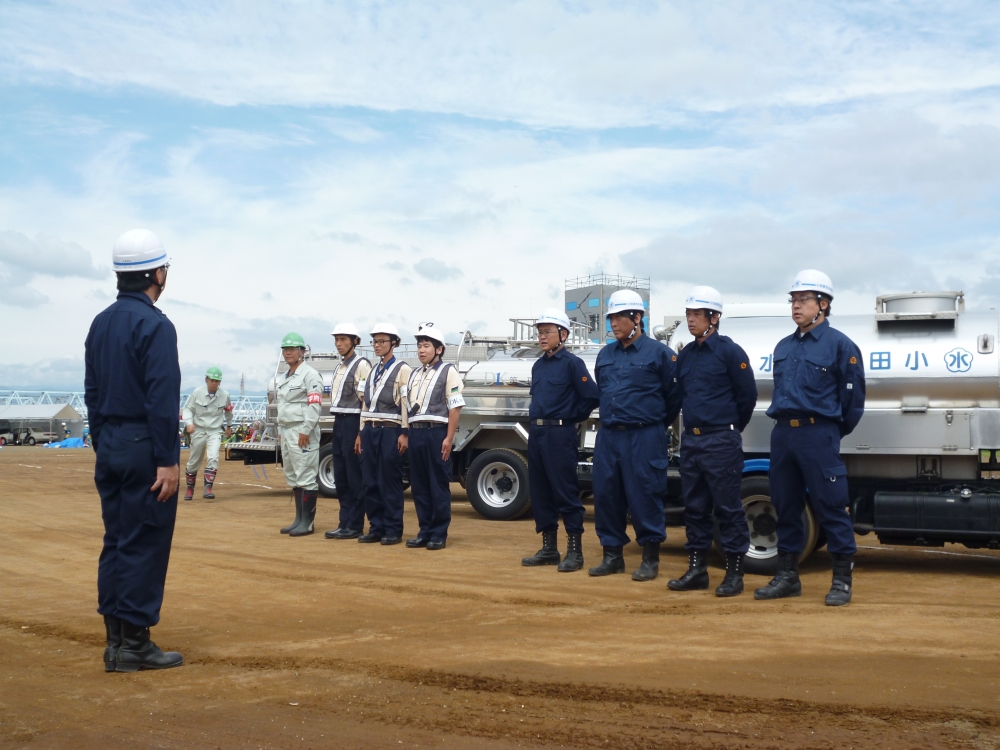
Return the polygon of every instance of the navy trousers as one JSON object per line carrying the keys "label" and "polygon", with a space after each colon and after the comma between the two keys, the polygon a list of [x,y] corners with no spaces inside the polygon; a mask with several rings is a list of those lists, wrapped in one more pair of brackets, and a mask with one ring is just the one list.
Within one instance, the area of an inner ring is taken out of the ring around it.
{"label": "navy trousers", "polygon": [[834,554],[855,554],[856,542],[848,509],[849,499],[846,468],[840,455],[840,437],[838,425],[830,421],[797,427],[777,425],[771,433],[770,480],[771,498],[778,516],[777,532],[779,553],[800,554],[805,544],[805,532],[802,519],[805,503],[809,503],[820,526],[826,532],[828,550]]}
{"label": "navy trousers", "polygon": [[662,423],[648,426],[620,430],[613,427],[602,427],[598,432],[594,456],[593,482],[595,501],[595,528],[602,546],[623,546],[631,540],[626,533],[627,515],[631,515],[632,522],[638,544],[661,543],[666,540],[664,505],[667,479],[668,453],[668,437]]}
{"label": "navy trousers", "polygon": [[124,423],[117,425],[108,423],[100,431],[95,470],[95,483],[100,496],[105,532],[98,568],[98,612],[103,615],[113,615],[138,627],[152,627],[158,623],[170,553],[178,500],[177,494],[162,503],[157,500],[158,493],[150,490],[156,479],[156,467],[148,426],[143,423]]}
{"label": "navy trousers", "polygon": [[348,414],[337,414],[335,418],[332,438],[332,455],[334,475],[340,507],[338,529],[364,530],[364,499],[362,479],[361,457],[355,454],[354,448],[360,425],[360,415]]}
{"label": "navy trousers", "polygon": [[744,460],[741,436],[737,430],[727,430],[699,436],[687,431],[683,435],[680,454],[680,465],[687,540],[685,548],[690,551],[707,551],[712,547],[714,534],[713,512],[719,526],[724,552],[728,555],[745,554],[749,547],[749,531],[741,499],[741,485]]}
{"label": "navy trousers", "polygon": [[410,486],[419,525],[418,538],[430,540],[446,541],[451,519],[451,494],[450,490],[451,470],[450,461],[444,461],[441,456],[442,445],[447,433],[447,425],[435,423],[432,427],[410,428],[408,448]]}
{"label": "navy trousers", "polygon": [[403,533],[403,514],[404,504],[402,458],[398,450],[399,427],[386,427],[376,428],[368,425],[361,431],[362,445],[362,478],[364,490],[364,508],[369,520],[369,532],[380,536],[401,537]]}
{"label": "navy trousers", "polygon": [[579,438],[575,424],[538,426],[533,424],[530,428],[528,447],[528,467],[531,503],[537,533],[557,531],[560,515],[567,534],[582,534],[584,510],[579,494],[577,470]]}

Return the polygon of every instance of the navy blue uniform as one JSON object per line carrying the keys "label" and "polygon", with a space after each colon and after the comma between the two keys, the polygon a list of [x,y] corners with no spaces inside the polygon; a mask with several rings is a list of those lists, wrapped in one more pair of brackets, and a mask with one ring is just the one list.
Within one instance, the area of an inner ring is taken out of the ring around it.
{"label": "navy blue uniform", "polygon": [[332,434],[332,457],[334,474],[340,507],[339,516],[339,529],[363,530],[365,513],[362,477],[362,457],[355,454],[354,446],[360,430],[360,414],[336,414]]}
{"label": "navy blue uniform", "polygon": [[849,503],[846,468],[840,455],[840,439],[854,430],[863,415],[865,396],[864,370],[860,350],[848,337],[824,321],[803,336],[796,332],[778,342],[773,355],[774,395],[767,415],[778,421],[771,435],[770,483],[772,500],[778,515],[778,548],[781,553],[800,554],[805,544],[802,514],[807,497],[821,528],[826,532],[828,550],[834,554],[854,554],[856,547],[853,528],[847,508]]}
{"label": "navy blue uniform", "polygon": [[[719,523],[724,552],[730,555],[745,554],[749,546],[749,534],[740,494],[743,464],[741,433],[751,419],[757,398],[755,379],[746,352],[729,338],[713,332],[702,343],[693,342],[684,347],[678,355],[677,376],[684,426],[680,452],[680,464],[688,550],[708,551],[713,539],[713,512]],[[676,412],[667,416],[670,423],[676,418]]]}
{"label": "navy blue uniform", "polygon": [[557,531],[561,514],[567,534],[582,534],[584,509],[580,500],[577,473],[579,438],[576,425],[586,420],[599,403],[598,388],[581,358],[562,347],[551,355],[544,354],[534,363],[532,370],[528,459],[530,492],[537,533]]}
{"label": "navy blue uniform", "polygon": [[630,541],[626,531],[626,517],[630,513],[638,544],[661,543],[666,539],[663,501],[666,491],[669,444],[666,419],[670,413],[676,414],[679,393],[675,383],[676,355],[669,347],[642,334],[627,348],[617,341],[604,347],[598,355],[595,372],[600,394],[600,426],[595,447],[593,481],[595,500],[595,527],[603,547],[622,546]]}
{"label": "navy blue uniform", "polygon": [[95,318],[86,341],[85,396],[93,446],[96,452],[95,481],[101,500],[105,532],[98,573],[99,614],[116,616],[138,627],[152,627],[158,623],[177,507],[177,494],[163,502],[157,500],[158,493],[150,490],[155,481],[157,468],[179,465],[179,426],[180,372],[174,326],[144,293],[119,293],[117,301]]}

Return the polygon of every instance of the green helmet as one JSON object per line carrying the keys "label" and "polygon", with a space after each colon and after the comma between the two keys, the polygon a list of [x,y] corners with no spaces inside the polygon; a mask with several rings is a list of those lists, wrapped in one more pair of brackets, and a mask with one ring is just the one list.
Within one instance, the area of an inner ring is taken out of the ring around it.
{"label": "green helmet", "polygon": [[219,381],[223,380],[222,379],[222,372],[220,368],[214,366],[207,369],[206,376],[207,378]]}
{"label": "green helmet", "polygon": [[303,338],[298,334],[294,332],[289,332],[284,338],[281,344],[281,348],[297,347],[306,348],[306,344]]}

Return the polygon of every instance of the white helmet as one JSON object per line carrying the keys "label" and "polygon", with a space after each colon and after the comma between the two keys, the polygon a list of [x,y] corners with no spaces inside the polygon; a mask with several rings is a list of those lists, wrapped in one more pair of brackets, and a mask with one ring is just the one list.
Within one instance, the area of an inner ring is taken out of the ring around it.
{"label": "white helmet", "polygon": [[135,229],[122,234],[115,242],[112,253],[113,267],[114,272],[129,272],[156,269],[168,264],[170,260],[162,242],[153,231],[143,229]]}
{"label": "white helmet", "polygon": [[356,326],[351,323],[341,323],[336,325],[331,334],[334,336],[341,335],[352,336],[350,337],[360,338],[359,332]]}
{"label": "white helmet", "polygon": [[632,311],[645,312],[645,307],[644,302],[638,293],[632,290],[618,290],[610,296],[606,313],[606,317],[616,313]]}
{"label": "white helmet", "polygon": [[833,300],[834,292],[832,281],[828,275],[820,271],[812,269],[808,269],[798,273],[789,291],[791,293],[805,291],[815,291],[823,294]]}
{"label": "white helmet", "polygon": [[708,286],[695,286],[685,301],[685,309],[706,309],[717,312],[721,314],[723,311],[723,304],[722,297],[719,291],[712,287]]}
{"label": "white helmet", "polygon": [[430,322],[418,324],[418,329],[415,338],[421,338],[426,337],[436,342],[442,346],[445,346],[444,336],[439,330],[434,327],[434,323]]}
{"label": "white helmet", "polygon": [[375,325],[370,332],[373,337],[376,333],[381,333],[394,336],[398,339],[400,338],[399,332],[396,326],[390,323],[382,322]]}
{"label": "white helmet", "polygon": [[540,324],[553,324],[566,330],[571,332],[571,324],[568,318],[564,312],[555,308],[545,308],[533,325],[537,328]]}

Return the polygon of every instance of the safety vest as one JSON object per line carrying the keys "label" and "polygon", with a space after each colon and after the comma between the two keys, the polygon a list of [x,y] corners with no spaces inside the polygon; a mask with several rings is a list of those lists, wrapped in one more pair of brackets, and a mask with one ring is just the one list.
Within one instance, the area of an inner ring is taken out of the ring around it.
{"label": "safety vest", "polygon": [[356,392],[356,379],[355,375],[361,363],[369,360],[354,354],[350,363],[343,362],[340,367],[347,369],[340,381],[337,391],[332,394],[330,412],[332,414],[361,414],[363,405]]}
{"label": "safety vest", "polygon": [[[402,413],[401,405],[395,403],[394,396],[394,385],[404,361],[397,358],[383,374],[375,385],[375,369],[366,380],[364,401],[365,409],[362,413],[362,418],[367,419],[384,420],[400,422]],[[401,400],[405,401],[406,394],[404,392]]]}
{"label": "safety vest", "polygon": [[446,392],[448,370],[454,366],[449,363],[438,362],[432,369],[432,374],[428,375],[423,368],[415,369],[411,374],[407,389],[411,396],[419,397],[423,380],[430,378],[424,390],[421,404],[409,406],[409,422],[419,422],[423,421],[449,423],[449,413],[448,400]]}

